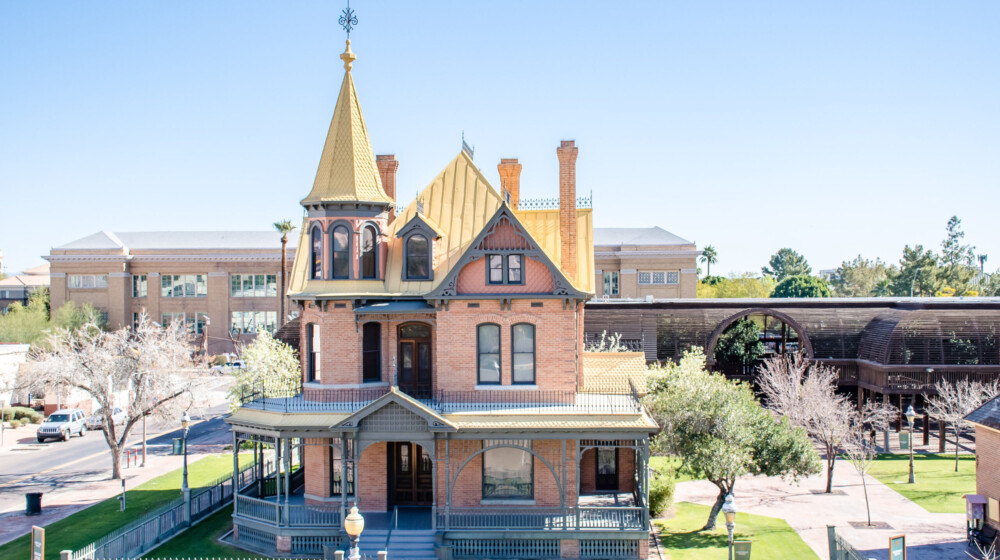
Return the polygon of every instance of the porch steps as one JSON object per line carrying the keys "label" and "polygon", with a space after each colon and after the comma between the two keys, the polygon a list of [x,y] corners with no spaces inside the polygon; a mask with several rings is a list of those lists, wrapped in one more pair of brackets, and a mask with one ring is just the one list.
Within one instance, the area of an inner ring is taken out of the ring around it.
{"label": "porch steps", "polygon": [[[388,548],[388,557],[401,560],[437,560],[435,549],[435,532],[431,530],[409,530],[395,529],[392,533]],[[385,547],[386,530],[365,530],[359,544],[360,552],[373,556]]]}

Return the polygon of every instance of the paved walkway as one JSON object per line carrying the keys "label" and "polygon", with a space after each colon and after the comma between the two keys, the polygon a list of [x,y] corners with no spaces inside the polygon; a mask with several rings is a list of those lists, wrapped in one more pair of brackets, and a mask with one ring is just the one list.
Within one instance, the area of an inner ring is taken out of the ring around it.
{"label": "paved walkway", "polygon": [[[768,477],[742,477],[736,485],[734,494],[739,511],[784,519],[823,560],[829,558],[826,525],[835,525],[840,533],[867,558],[888,559],[888,543],[891,535],[907,534],[908,560],[967,560],[965,540],[965,514],[940,514],[930,513],[870,476],[866,478],[873,522],[879,521],[888,522],[892,529],[854,529],[849,522],[866,522],[864,491],[860,476],[850,463],[838,459],[834,476],[834,495],[822,494],[825,487],[825,475],[817,475],[801,480],[798,484]],[[692,502],[707,505],[713,504],[719,490],[707,480],[677,483],[674,502]]]}

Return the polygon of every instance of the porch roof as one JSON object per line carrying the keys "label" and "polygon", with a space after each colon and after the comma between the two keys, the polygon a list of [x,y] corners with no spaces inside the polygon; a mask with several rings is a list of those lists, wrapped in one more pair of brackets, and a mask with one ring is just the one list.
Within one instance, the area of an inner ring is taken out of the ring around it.
{"label": "porch roof", "polygon": [[638,430],[652,432],[659,430],[657,424],[645,414],[619,415],[571,415],[551,414],[507,415],[495,414],[483,415],[461,414],[449,414],[444,417],[457,426],[459,430],[501,430],[505,429],[518,430],[601,431]]}
{"label": "porch roof", "polygon": [[225,420],[228,424],[267,429],[288,430],[327,430],[331,427],[338,424],[351,415],[347,413],[312,412],[287,413],[267,411],[242,407]]}

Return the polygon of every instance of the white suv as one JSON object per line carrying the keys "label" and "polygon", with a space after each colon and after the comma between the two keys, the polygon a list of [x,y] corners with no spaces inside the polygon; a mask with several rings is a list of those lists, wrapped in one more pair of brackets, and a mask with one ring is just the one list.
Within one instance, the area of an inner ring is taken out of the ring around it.
{"label": "white suv", "polygon": [[75,433],[81,436],[85,435],[87,430],[85,422],[85,415],[83,411],[79,409],[60,409],[51,414],[38,429],[36,433],[37,441],[42,443],[45,439],[52,438],[60,439],[66,442]]}

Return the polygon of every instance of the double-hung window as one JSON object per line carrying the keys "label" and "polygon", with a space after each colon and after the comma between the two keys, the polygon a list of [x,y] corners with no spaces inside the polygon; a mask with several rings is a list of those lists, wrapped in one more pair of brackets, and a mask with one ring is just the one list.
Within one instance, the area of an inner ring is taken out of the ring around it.
{"label": "double-hung window", "polygon": [[362,351],[363,353],[363,381],[368,382],[373,381],[377,381],[381,380],[380,361],[381,337],[381,327],[380,323],[374,322],[364,324],[362,329],[363,335]]}
{"label": "double-hung window", "polygon": [[350,261],[351,241],[351,234],[349,229],[343,225],[337,225],[332,232],[332,251],[331,278],[336,279],[346,279],[350,277],[350,273],[351,265]]}
{"label": "double-hung window", "polygon": [[179,275],[161,274],[161,297],[168,298],[195,297],[207,297],[207,275],[199,274],[187,274]]}
{"label": "double-hung window", "polygon": [[477,358],[478,384],[501,384],[500,325],[488,323],[477,326]]}
{"label": "double-hung window", "polygon": [[535,384],[535,326],[528,323],[520,323],[511,326],[512,338],[512,383],[517,384]]}
{"label": "double-hung window", "polygon": [[488,284],[496,285],[507,284],[524,284],[523,265],[523,255],[519,254],[490,254],[486,256],[487,272],[487,280]]}
{"label": "double-hung window", "polygon": [[483,453],[482,492],[482,499],[533,499],[533,455],[526,450],[514,448],[499,447],[493,449],[489,449]]}
{"label": "double-hung window", "polygon": [[605,271],[603,274],[603,293],[607,296],[615,296],[619,295],[619,271]]}
{"label": "double-hung window", "polygon": [[421,234],[415,234],[408,237],[405,242],[406,262],[406,280],[423,280],[430,279],[430,245],[427,237]]}
{"label": "double-hung window", "polygon": [[132,275],[132,298],[142,298],[147,297],[147,275]]}

